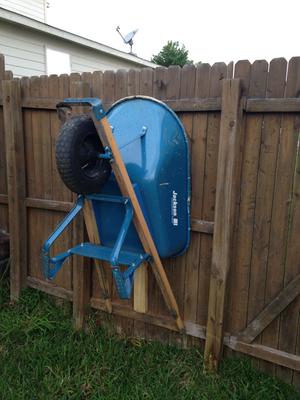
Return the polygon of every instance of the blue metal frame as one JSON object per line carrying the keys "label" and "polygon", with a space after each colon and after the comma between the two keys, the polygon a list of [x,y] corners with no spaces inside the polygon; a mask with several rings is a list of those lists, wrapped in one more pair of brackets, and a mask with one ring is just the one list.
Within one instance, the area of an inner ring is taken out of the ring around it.
{"label": "blue metal frame", "polygon": [[[114,279],[119,297],[123,299],[129,299],[131,295],[135,270],[145,261],[149,260],[149,255],[146,253],[140,253],[122,252],[122,247],[133,217],[133,210],[131,202],[129,198],[121,196],[95,194],[85,196],[79,195],[73,208],[57,227],[56,229],[46,241],[43,246],[42,250],[43,266],[44,274],[47,279],[54,279],[61,268],[65,260],[69,257],[74,254],[91,257],[110,262]],[[114,248],[107,248],[102,246],[89,243],[83,243],[53,257],[49,255],[51,246],[83,208],[85,199],[95,201],[119,203],[125,205],[125,216],[115,243]],[[120,262],[128,267],[123,273],[119,267]]]}
{"label": "blue metal frame", "polygon": [[125,215],[124,220],[122,225],[114,247],[113,246],[111,257],[111,266],[118,266],[119,262],[119,255],[131,222],[133,217],[133,210],[130,199],[126,197],[121,196],[105,195],[87,195],[86,198],[90,200],[103,201],[109,202],[120,203],[124,204],[125,208]]}
{"label": "blue metal frame", "polygon": [[83,105],[81,106],[90,106],[97,120],[99,121],[106,116],[106,113],[103,107],[101,100],[98,98],[92,98],[89,97],[85,98],[68,98],[64,99],[64,101],[57,104],[56,108],[66,107],[77,106]]}
{"label": "blue metal frame", "polygon": [[82,210],[84,202],[84,196],[78,195],[75,205],[63,220],[59,224],[55,230],[46,241],[43,246],[42,249],[43,271],[46,278],[49,279],[54,279],[56,275],[61,268],[63,263],[71,254],[70,249],[66,252],[60,254],[55,257],[50,257],[50,248],[56,240],[63,232],[81,210]]}

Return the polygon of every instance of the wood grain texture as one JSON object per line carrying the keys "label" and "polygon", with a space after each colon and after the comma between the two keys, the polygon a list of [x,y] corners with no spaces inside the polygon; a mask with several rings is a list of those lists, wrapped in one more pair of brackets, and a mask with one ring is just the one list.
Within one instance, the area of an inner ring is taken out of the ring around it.
{"label": "wood grain texture", "polygon": [[224,311],[227,292],[227,280],[231,262],[231,253],[235,216],[235,207],[237,188],[238,182],[235,182],[235,174],[238,163],[240,140],[241,135],[240,133],[242,118],[242,110],[240,102],[241,88],[239,79],[234,79],[230,80],[224,80],[223,87],[219,150],[215,218],[215,222],[213,242],[212,265],[209,296],[208,310],[207,333],[204,358],[206,368],[210,370],[215,370],[220,360],[223,343]]}
{"label": "wood grain texture", "polygon": [[[246,112],[250,112],[277,113],[289,113],[300,112],[300,99],[295,97],[296,98],[279,98],[275,98],[255,99],[247,99],[245,109]],[[280,59],[282,63],[287,64],[286,59]],[[272,63],[275,64],[277,60],[272,60]]]}
{"label": "wood grain texture", "polygon": [[8,203],[8,195],[4,194],[1,194],[0,197],[0,204],[4,204],[7,205]]}
{"label": "wood grain texture", "polygon": [[[95,244],[100,245],[100,239],[93,208],[91,200],[85,200],[85,203],[83,209],[84,220],[88,236],[89,242]],[[106,306],[106,311],[110,314],[112,311],[112,307],[110,293],[109,283],[107,279],[106,272],[102,263],[97,258],[92,261],[94,262],[102,293]]]}
{"label": "wood grain texture", "polygon": [[[102,99],[104,98],[104,73],[101,71],[96,71],[92,73],[91,82],[91,90],[92,96]],[[92,296],[97,297],[101,296],[101,290],[98,275],[96,268],[92,268]],[[101,262],[101,265],[105,272],[108,284],[108,290],[111,298],[112,296],[112,283],[113,285],[112,278],[111,269],[108,263],[104,262]],[[109,101],[113,101],[114,97],[114,93],[112,93],[112,96]],[[112,75],[110,74],[108,76],[109,77]],[[106,81],[106,86],[108,86],[107,83]],[[106,78],[107,81],[107,76]]]}
{"label": "wood grain texture", "polygon": [[293,301],[300,293],[300,273],[273,299],[253,321],[249,324],[245,330],[238,335],[238,339],[246,343],[251,343],[257,336],[261,334],[270,323]]}
{"label": "wood grain texture", "polygon": [[[201,199],[199,212],[202,220],[214,221],[217,178],[217,168],[218,158],[220,123],[220,112],[213,112],[203,116],[200,140],[204,142],[205,146],[201,150],[201,159],[197,162],[200,167],[200,186],[200,199]],[[201,324],[206,324],[208,310],[209,282],[211,270],[212,244],[212,238],[207,235],[202,235],[200,245],[198,291],[197,322]],[[207,65],[202,69],[204,82],[201,82],[203,92],[207,93],[208,96],[217,98],[221,96],[222,92],[222,84],[227,75],[227,67],[225,63],[216,63],[209,69]],[[195,176],[191,182],[195,181]]]}
{"label": "wood grain texture", "polygon": [[22,116],[21,103],[21,85],[19,80],[5,81],[2,82],[3,95],[5,100],[3,106],[5,137],[7,168],[7,186],[9,209],[10,256],[11,257],[10,268],[10,278],[11,282],[10,289],[10,295],[12,300],[18,299],[22,288],[26,285],[27,267],[27,225],[26,210],[24,202],[26,194],[25,160],[24,151],[24,137]]}
{"label": "wood grain texture", "polygon": [[[298,97],[280,98],[264,98],[244,97],[242,99],[243,109],[248,113],[295,113],[300,112],[300,100]],[[170,100],[162,96],[162,100],[174,111],[179,113],[184,112],[193,113],[215,111],[221,111],[221,98],[210,97],[202,98],[186,98]],[[22,98],[21,106],[25,109],[56,110],[56,104],[61,101],[61,97],[47,98],[28,95]],[[94,74],[104,74],[100,70],[93,73],[91,80],[97,85],[96,80],[99,79],[94,77]],[[106,101],[104,104],[105,108],[109,108],[112,104]],[[0,98],[0,106],[3,106],[3,100],[1,95]],[[156,81],[158,86],[159,85],[165,84],[160,81]],[[150,73],[151,69],[143,74],[145,76]],[[93,96],[102,98],[102,95],[93,95]]]}
{"label": "wood grain texture", "polygon": [[[275,291],[280,292],[299,271],[299,263],[293,264],[287,263],[287,257],[290,252],[294,252],[294,246],[289,240],[289,234],[291,227],[292,205],[294,181],[298,139],[299,135],[296,127],[299,122],[299,116],[290,114],[286,114],[282,116],[279,149],[278,147],[277,166],[275,185],[270,242],[270,246],[268,262],[273,273],[269,278],[272,282],[269,291]],[[271,340],[269,340],[271,346],[278,346],[279,350],[294,352],[297,340],[296,335],[291,333],[291,326],[295,332],[298,320],[299,304],[294,309],[295,302],[286,309],[280,319],[280,325],[276,322],[274,323],[273,330],[276,326],[275,334]],[[289,61],[285,93],[285,97],[290,97],[296,94],[300,89],[300,58],[295,58]],[[288,382],[292,382],[292,372],[283,368],[278,368],[277,372],[281,378]]]}
{"label": "wood grain texture", "polygon": [[[112,80],[114,76],[114,92],[109,93],[112,97],[114,102],[118,100],[127,96],[128,94],[128,72],[124,69],[118,69],[111,77]],[[116,316],[114,322],[117,327],[118,332],[124,334],[128,336],[132,336],[134,329],[134,324],[132,320],[123,318]],[[115,303],[125,304],[132,307],[133,303],[133,298],[126,300],[120,300],[114,283],[114,281],[112,287],[113,289],[112,298]]]}
{"label": "wood grain texture", "polygon": [[[183,304],[183,311],[184,319],[196,322],[197,314],[197,303],[193,301],[196,295],[198,288],[198,277],[199,273],[198,254],[196,255],[199,251],[199,238],[193,237],[193,233],[190,234],[190,245],[185,255],[182,259],[178,259],[178,263],[174,263],[175,271],[176,269],[175,280],[181,285],[180,296],[177,296],[178,301]],[[181,71],[180,92],[180,98],[196,98],[196,67],[192,65],[188,65],[183,67]],[[181,121],[183,124],[188,140],[188,144],[191,157],[191,174],[193,177],[193,168],[195,170],[193,163],[193,157],[196,154],[191,152],[194,133],[194,114],[190,112],[181,114],[180,115]],[[183,342],[182,346],[187,347],[187,338],[180,338]],[[193,203],[193,196],[191,199]]]}
{"label": "wood grain texture", "polygon": [[[181,268],[178,272],[181,270],[181,275],[176,275],[176,280],[182,283],[182,301],[179,297],[179,302],[183,303],[184,318],[190,320],[196,320],[197,305],[192,302],[198,287],[198,265],[193,262],[196,257],[194,247],[195,242],[191,236],[189,248],[184,259],[182,260],[185,264],[185,269]],[[195,97],[196,81],[196,68],[192,65],[185,65],[181,71],[180,94],[179,93],[180,98],[184,98]],[[192,113],[186,113],[181,115],[181,121],[185,129],[186,134],[188,138],[188,144],[191,153],[192,143],[194,119]],[[191,160],[192,169],[193,171],[193,157]]]}
{"label": "wood grain texture", "polygon": [[[242,155],[242,170],[241,174],[238,225],[236,229],[236,239],[231,284],[233,292],[229,301],[230,308],[232,309],[232,314],[228,319],[228,324],[231,331],[236,332],[246,327],[248,322],[247,317],[249,290],[249,284],[251,269],[251,258],[253,235],[253,223],[255,212],[255,203],[257,183],[257,173],[259,161],[259,154],[261,139],[262,116],[258,114],[256,115],[247,115],[244,121],[243,127],[244,133],[244,141]],[[242,90],[248,91],[249,95],[258,96],[264,96],[265,92],[268,66],[265,61],[258,61],[250,66],[248,61],[240,62],[236,67],[236,76],[241,76]]]}
{"label": "wood grain texture", "polygon": [[[264,123],[262,131],[262,136],[259,167],[258,174],[258,182],[254,236],[256,240],[253,245],[253,261],[255,260],[257,267],[256,267],[265,278],[256,284],[255,294],[257,303],[260,303],[260,310],[265,306],[271,302],[278,293],[280,289],[274,280],[274,276],[281,275],[277,268],[278,263],[268,262],[270,251],[271,229],[274,225],[276,214],[273,214],[274,208],[275,185],[278,154],[278,149],[280,145],[280,129],[282,116],[279,114],[268,114],[264,115]],[[285,90],[287,64],[286,59],[273,59],[270,64],[266,92],[266,97],[283,97]],[[276,336],[277,322],[275,321],[264,331],[263,336],[259,341],[263,344],[272,347],[276,347]],[[271,367],[270,371],[270,364],[262,362],[259,367],[266,372],[274,372]],[[265,284],[260,283],[265,279]]]}
{"label": "wood grain texture", "polygon": [[300,357],[289,353],[258,344],[250,344],[244,343],[238,340],[234,337],[225,337],[224,342],[226,346],[233,350],[243,353],[261,360],[263,360],[297,371],[300,371]]}
{"label": "wood grain texture", "polygon": [[[73,256],[73,310],[74,328],[77,330],[84,328],[86,311],[89,305],[89,301],[91,294],[91,264],[89,260],[79,256]],[[70,96],[75,97],[88,97],[90,94],[90,87],[89,83],[80,81],[80,77],[79,74],[71,74],[70,79]],[[73,246],[83,242],[85,237],[83,214],[78,214],[72,224],[72,241]],[[83,112],[80,108],[78,111]]]}
{"label": "wood grain texture", "polygon": [[[300,119],[299,114],[294,115],[290,114],[283,116],[282,125],[282,141],[281,150],[278,156],[279,163],[282,170],[278,176],[278,182],[281,187],[281,205],[281,211],[278,222],[282,224],[278,229],[278,234],[283,238],[283,243],[279,244],[280,253],[278,258],[284,267],[283,284],[285,287],[300,271],[300,257],[299,246],[295,246],[300,234],[299,227],[300,222],[299,213],[299,135]],[[298,298],[287,308],[283,312],[281,316],[278,346],[280,350],[295,354],[299,340],[296,334],[299,329],[300,298]],[[295,57],[290,60],[288,67],[288,71],[285,96],[288,97],[299,95],[300,87],[300,57]],[[293,371],[279,367],[276,371],[279,377],[289,383],[293,381]],[[292,325],[295,329],[290,329]]]}
{"label": "wood grain texture", "polygon": [[26,280],[27,284],[27,286],[44,292],[53,296],[71,301],[73,300],[73,292],[56,285],[49,282],[28,276]]}
{"label": "wood grain texture", "polygon": [[133,305],[133,309],[138,312],[145,313],[147,313],[148,309],[148,275],[147,264],[143,263],[136,271],[134,277],[134,282]]}
{"label": "wood grain texture", "polygon": [[[0,196],[4,201],[7,197],[7,181],[6,162],[5,137],[3,115],[3,101],[2,103],[2,107],[0,107],[0,172]],[[8,209],[7,202],[2,201],[0,207],[0,229],[1,229],[7,232],[8,230]],[[2,98],[2,81],[7,78],[5,71],[5,60],[3,55],[0,55],[0,98]]]}
{"label": "wood grain texture", "polygon": [[[247,305],[248,298],[244,296],[243,290],[248,281],[248,276],[244,274],[244,268],[242,268],[237,261],[237,258],[240,248],[243,244],[244,237],[240,233],[240,224],[241,220],[240,216],[241,208],[241,197],[244,185],[243,184],[243,162],[246,137],[245,138],[246,129],[247,115],[244,113],[243,115],[240,150],[239,164],[237,170],[237,174],[236,178],[239,184],[236,202],[236,218],[234,230],[234,242],[232,256],[233,260],[229,277],[228,301],[226,306],[232,311],[226,314],[225,329],[231,332],[235,333],[238,327],[242,322],[240,318],[244,319],[243,308],[248,306]],[[242,96],[247,96],[250,84],[251,64],[247,59],[239,62],[235,65],[234,77],[240,79],[241,85]]]}

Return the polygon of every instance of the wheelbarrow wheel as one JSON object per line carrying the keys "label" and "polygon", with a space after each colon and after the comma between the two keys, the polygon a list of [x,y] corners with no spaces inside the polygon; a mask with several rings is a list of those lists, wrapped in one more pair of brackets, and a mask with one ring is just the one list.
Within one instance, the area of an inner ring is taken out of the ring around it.
{"label": "wheelbarrow wheel", "polygon": [[56,143],[56,161],[58,170],[61,177],[66,186],[73,192],[84,194],[99,193],[102,187],[109,178],[111,171],[111,167],[108,160],[99,158],[99,153],[103,153],[104,149],[92,120],[88,115],[78,115],[71,118],[65,122],[60,131]]}

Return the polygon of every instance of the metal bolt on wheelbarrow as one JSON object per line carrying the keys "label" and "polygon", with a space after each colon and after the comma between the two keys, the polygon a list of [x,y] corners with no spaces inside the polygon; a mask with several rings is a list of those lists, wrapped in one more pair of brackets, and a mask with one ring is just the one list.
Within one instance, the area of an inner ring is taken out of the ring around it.
{"label": "metal bolt on wheelbarrow", "polygon": [[[56,147],[57,167],[62,179],[68,188],[79,195],[73,208],[43,245],[43,254],[44,275],[49,279],[53,279],[61,268],[65,260],[73,254],[109,262],[111,266],[115,284],[119,297],[127,300],[131,295],[135,271],[145,261],[150,262],[169,309],[176,320],[179,329],[183,330],[183,324],[179,315],[177,304],[160,259],[166,257],[173,257],[183,253],[189,245],[189,220],[190,184],[188,143],[183,127],[176,115],[163,103],[152,98],[139,96],[125,98],[114,104],[106,114],[100,100],[95,98],[70,98],[57,105],[58,109],[81,105],[91,106],[91,115],[75,115],[66,120],[58,136]],[[82,209],[86,224],[98,242],[83,242],[53,257],[49,256],[51,246]],[[85,212],[88,203],[91,207],[91,214]],[[119,266],[126,266],[122,271]]]}

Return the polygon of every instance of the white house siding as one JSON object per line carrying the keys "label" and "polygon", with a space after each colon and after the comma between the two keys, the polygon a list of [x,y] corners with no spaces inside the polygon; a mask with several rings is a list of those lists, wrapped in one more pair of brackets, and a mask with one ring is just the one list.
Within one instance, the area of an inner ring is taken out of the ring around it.
{"label": "white house siding", "polygon": [[4,8],[19,14],[35,19],[42,22],[45,22],[45,0],[25,0],[27,1],[21,0],[0,0],[0,7]]}
{"label": "white house siding", "polygon": [[124,59],[71,42],[65,39],[61,39],[42,32],[38,31],[15,24],[6,22],[2,20],[0,23],[0,53],[4,54],[6,62],[6,69],[12,71],[15,77],[28,76],[33,76],[47,74],[46,55],[46,49],[47,47],[53,50],[60,51],[70,54],[71,72],[91,72],[97,70],[115,70],[121,68],[136,68],[141,67],[137,59],[137,63]]}
{"label": "white house siding", "polygon": [[18,26],[1,21],[0,26],[0,53],[5,55],[6,69],[12,71],[16,77],[25,76],[31,76],[44,74],[46,73],[45,64],[45,48],[35,33],[25,29],[19,28]]}
{"label": "white house siding", "polygon": [[140,66],[118,58],[111,56],[107,54],[100,54],[96,51],[91,49],[83,48],[76,45],[70,48],[71,68],[72,72],[92,72],[98,70],[116,70],[122,68],[128,69],[131,68],[136,68],[140,67]]}

